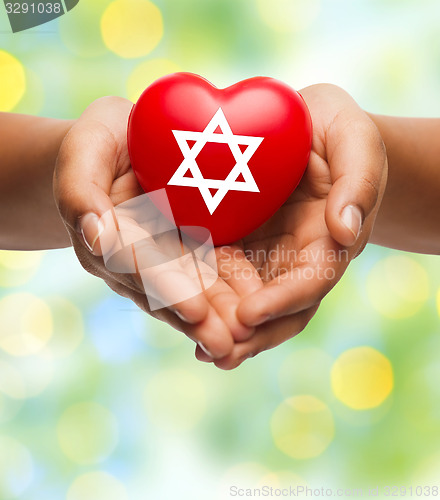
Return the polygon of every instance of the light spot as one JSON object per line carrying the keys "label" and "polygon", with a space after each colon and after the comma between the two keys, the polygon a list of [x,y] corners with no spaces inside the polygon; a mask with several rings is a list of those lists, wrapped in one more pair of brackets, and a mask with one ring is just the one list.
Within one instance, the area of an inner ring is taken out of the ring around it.
{"label": "light spot", "polygon": [[204,383],[188,371],[174,369],[161,372],[151,379],[147,386],[145,393],[145,404],[147,409],[148,415],[156,425],[175,431],[186,430],[195,427],[203,416],[206,410],[206,391]]}
{"label": "light spot", "polygon": [[157,321],[149,316],[145,316],[143,320],[144,324],[143,328],[138,328],[135,330],[139,337],[145,342],[155,348],[161,349],[174,348],[184,343],[185,338],[169,325],[161,321]]}
{"label": "light spot", "polygon": [[[257,498],[262,497],[284,497],[288,495],[281,496],[279,490],[285,489],[289,490],[291,486],[306,486],[307,484],[301,477],[290,470],[272,471],[263,465],[255,462],[243,462],[235,465],[228,469],[221,479],[219,483],[218,491],[219,495],[214,497],[222,500],[231,497],[231,485],[237,488],[245,491],[250,488],[261,489],[260,495],[256,492],[253,496]],[[272,495],[261,493],[265,491],[269,494],[269,487],[273,488]],[[240,497],[250,498],[250,495],[236,495]]]}
{"label": "light spot", "polygon": [[332,388],[335,395],[340,401],[352,409],[361,410],[374,408],[383,403],[385,399],[389,396],[393,388],[393,371],[390,361],[382,354],[378,351],[368,346],[363,346],[347,350],[341,354],[335,362],[332,369],[331,376]]}
{"label": "light spot", "polygon": [[66,498],[66,500],[128,500],[126,489],[122,482],[117,479],[113,476],[103,471],[92,472],[86,473],[76,478],[69,488]]}
{"label": "light spot", "polygon": [[128,97],[132,102],[136,102],[144,90],[152,83],[159,78],[165,75],[181,71],[181,68],[176,64],[166,59],[154,59],[143,62],[136,67],[130,75],[127,81],[127,93]]}
{"label": "light spot", "polygon": [[26,396],[26,389],[24,380],[19,371],[12,364],[0,358],[0,392],[12,398],[17,399],[24,399]]}
{"label": "light spot", "polygon": [[290,396],[296,394],[308,394],[312,393],[319,397],[326,397],[330,389],[330,385],[329,381],[331,368],[334,361],[330,355],[321,349],[315,348],[309,348],[305,349],[298,349],[289,354],[281,365],[279,372],[279,382],[281,390],[284,396]]}
{"label": "light spot", "polygon": [[373,306],[384,316],[393,319],[407,318],[417,313],[428,299],[429,295],[429,280],[426,270],[417,262],[412,258],[402,255],[393,255],[378,262],[371,271],[367,280],[367,294]]}
{"label": "light spot", "polygon": [[40,351],[48,341],[52,334],[52,317],[50,309],[45,302],[37,297],[27,293],[18,293],[9,295],[0,300],[0,318],[2,318],[2,328],[0,332],[0,348],[12,355],[19,356],[26,356],[34,354]]}
{"label": "light spot", "polygon": [[0,423],[2,424],[13,420],[20,411],[23,406],[23,400],[19,399],[12,398],[6,395],[0,391]]}
{"label": "light spot", "polygon": [[76,349],[83,339],[84,335],[84,329],[82,313],[73,303],[62,297],[56,296],[47,298],[46,301],[51,308],[53,321],[53,334],[50,340],[45,347],[50,358],[60,358],[68,356]]}
{"label": "light spot", "polygon": [[5,251],[0,251],[0,287],[11,287],[20,286],[27,283],[33,277],[39,266],[44,252]]}
{"label": "light spot", "polygon": [[37,251],[0,251],[0,265],[5,268],[11,270],[15,271],[25,269],[34,268],[40,264],[42,256],[46,253],[45,252]]}
{"label": "light spot", "polygon": [[256,0],[258,11],[262,20],[272,29],[279,32],[298,32],[306,30],[318,16],[320,11],[320,0]]}
{"label": "light spot", "polygon": [[157,46],[163,35],[163,22],[161,13],[157,6],[148,0],[115,0],[108,6],[103,15],[101,21],[101,32],[105,45],[112,51],[119,56],[125,58],[137,58],[142,57],[148,54]]}
{"label": "light spot", "polygon": [[421,496],[434,498],[438,497],[439,491],[439,481],[440,459],[440,453],[435,453],[423,458],[416,468],[408,484],[418,485],[414,488],[416,496],[423,497]]}
{"label": "light spot", "polygon": [[271,472],[263,465],[256,462],[240,462],[242,463],[237,463],[228,469],[219,482],[218,487],[219,499],[228,498],[230,495],[230,491],[231,485],[233,485],[240,489],[244,490],[250,487],[249,485],[255,485],[256,488],[263,477],[267,476]]}
{"label": "light spot", "polygon": [[115,296],[105,298],[94,307],[88,319],[88,325],[90,332],[90,338],[97,350],[98,355],[103,361],[113,363],[124,363],[139,354],[139,349],[141,346],[139,339],[135,334],[136,329],[140,327],[140,322],[144,313],[139,312],[125,311],[121,315],[120,310],[125,307],[132,308],[131,304],[127,303],[127,299]]}
{"label": "light spot", "polygon": [[[438,382],[440,378],[440,363],[437,359],[432,361],[429,358],[429,353],[425,353],[423,366],[408,373],[408,378],[402,388],[402,393],[408,396],[404,400],[404,412],[406,417],[419,432],[438,434],[440,431],[440,385]],[[432,353],[439,352],[435,344],[432,348]]]}
{"label": "light spot", "polygon": [[[45,89],[43,81],[39,74],[38,74],[26,67],[25,71],[26,79],[26,92],[18,104],[14,108],[14,113],[18,113],[32,115],[41,115],[45,102]],[[23,251],[20,253],[38,253],[42,255],[46,252],[42,251]]]}
{"label": "light spot", "polygon": [[23,397],[28,398],[39,396],[48,386],[53,379],[54,375],[54,370],[52,361],[46,357],[39,355],[16,359],[14,364],[23,379],[25,390]]}
{"label": "light spot", "polygon": [[64,454],[74,462],[83,465],[87,465],[96,464],[106,459],[113,451],[118,441],[118,424],[114,415],[106,408],[94,402],[82,402],[69,407],[63,414],[58,422],[57,429],[58,442]]}
{"label": "light spot", "polygon": [[16,440],[7,436],[0,436],[0,498],[7,500],[17,498],[23,494],[29,486],[33,479],[34,473],[33,461],[28,449]]}
{"label": "light spot", "polygon": [[291,471],[287,470],[280,470],[282,471],[272,472],[262,477],[259,481],[259,486],[269,485],[275,489],[288,489],[289,491],[291,485],[300,486],[308,486],[307,482],[300,476]]}
{"label": "light spot", "polygon": [[19,102],[25,93],[26,87],[26,81],[24,68],[20,61],[4,50],[0,50],[0,80],[1,84],[0,99],[0,112],[5,111],[11,111]]}
{"label": "light spot", "polygon": [[440,317],[440,287],[439,290],[438,290],[436,299],[437,309],[438,314]]}
{"label": "light spot", "polygon": [[287,399],[282,402],[275,411],[271,419],[271,430],[274,441],[279,450],[291,457],[297,459],[308,459],[316,457],[323,453],[332,441],[334,436],[334,422],[332,414],[327,405],[315,397],[310,395],[299,395]]}
{"label": "light spot", "polygon": [[94,0],[91,2],[81,2],[76,6],[74,10],[60,20],[59,27],[60,36],[62,41],[69,50],[74,54],[83,57],[96,57],[101,56],[106,53],[106,48],[103,42],[100,31],[100,23],[103,12],[109,3],[109,0]]}

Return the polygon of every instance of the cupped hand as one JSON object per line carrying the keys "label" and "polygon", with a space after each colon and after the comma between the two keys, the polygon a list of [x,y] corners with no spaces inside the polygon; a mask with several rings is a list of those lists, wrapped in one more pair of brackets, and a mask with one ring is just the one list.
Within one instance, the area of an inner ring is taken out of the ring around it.
{"label": "cupped hand", "polygon": [[[66,135],[59,152],[54,177],[54,194],[59,211],[68,231],[77,256],[84,268],[92,274],[101,278],[117,293],[132,300],[142,309],[188,335],[210,359],[224,358],[231,354],[235,342],[247,340],[253,333],[255,327],[242,325],[237,318],[236,311],[241,297],[262,287],[261,279],[253,266],[238,253],[234,258],[234,265],[252,272],[254,277],[237,285],[233,277],[229,277],[229,284],[220,277],[205,291],[169,307],[151,311],[139,273],[113,273],[105,266],[101,244],[109,230],[102,221],[102,216],[111,212],[115,206],[143,193],[131,167],[127,147],[127,125],[132,103],[125,99],[114,97],[100,98],[90,105]],[[180,286],[185,286],[186,280],[184,269],[179,269]],[[231,262],[222,267],[221,271],[228,274]]]}
{"label": "cupped hand", "polygon": [[[217,249],[220,269],[223,261],[226,265],[222,272],[225,281],[235,289],[239,286],[245,289],[250,270],[236,265],[243,253],[261,277],[264,285],[242,298],[237,311],[238,320],[247,326],[257,328],[249,339],[235,343],[231,353],[221,359],[213,360],[219,368],[233,369],[247,358],[278,345],[302,331],[316,312],[321,300],[338,282],[352,259],[360,253],[368,242],[386,185],[387,173],[387,157],[383,142],[375,125],[369,117],[344,90],[332,85],[320,84],[303,89],[301,93],[310,111],[313,124],[313,139],[311,155],[305,174],[298,187],[277,213],[259,229],[232,247]],[[213,361],[200,348],[196,348],[196,357],[203,361]],[[235,257],[227,258],[235,252]]]}

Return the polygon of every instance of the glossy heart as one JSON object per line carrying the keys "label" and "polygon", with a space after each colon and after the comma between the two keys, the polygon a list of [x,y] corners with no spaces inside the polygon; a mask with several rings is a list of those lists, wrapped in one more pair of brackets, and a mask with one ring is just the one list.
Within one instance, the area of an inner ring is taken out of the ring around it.
{"label": "glossy heart", "polygon": [[186,73],[176,73],[157,80],[145,90],[132,110],[128,126],[128,144],[131,163],[138,180],[145,192],[165,188],[177,226],[200,226],[210,230],[215,245],[229,244],[249,234],[272,216],[287,199],[299,183],[307,165],[311,149],[312,129],[310,114],[302,97],[286,84],[272,78],[258,77],[242,81],[226,89],[218,89],[201,77]]}

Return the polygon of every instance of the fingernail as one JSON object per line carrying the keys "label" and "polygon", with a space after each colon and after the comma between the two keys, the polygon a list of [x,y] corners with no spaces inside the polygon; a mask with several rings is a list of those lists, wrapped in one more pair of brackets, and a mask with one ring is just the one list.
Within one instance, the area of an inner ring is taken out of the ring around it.
{"label": "fingernail", "polygon": [[183,321],[189,323],[189,321],[179,310],[175,309],[174,310],[175,314]]}
{"label": "fingernail", "polygon": [[361,231],[362,225],[362,214],[359,208],[352,205],[347,205],[341,213],[341,219],[343,223],[352,233],[354,238],[353,243],[356,241]]}
{"label": "fingernail", "polygon": [[199,341],[198,344],[200,347],[205,353],[206,354],[212,358],[214,358],[214,357],[211,352],[207,349],[203,343]]}
{"label": "fingernail", "polygon": [[98,239],[104,230],[104,226],[102,222],[98,216],[94,213],[88,213],[81,217],[79,221],[79,231],[88,250],[93,254],[95,245]]}
{"label": "fingernail", "polygon": [[272,316],[270,315],[272,314],[264,314],[251,323],[249,326],[258,326],[270,320]]}

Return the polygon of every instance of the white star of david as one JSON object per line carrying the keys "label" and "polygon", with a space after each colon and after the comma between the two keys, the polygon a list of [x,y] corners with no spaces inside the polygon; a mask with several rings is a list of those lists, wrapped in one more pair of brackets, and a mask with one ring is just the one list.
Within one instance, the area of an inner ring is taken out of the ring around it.
{"label": "white star of david", "polygon": [[[167,185],[198,187],[211,216],[229,191],[237,191],[260,192],[247,164],[263,140],[261,137],[234,135],[221,108],[219,108],[205,128],[203,132],[172,130],[178,144],[183,155],[184,159],[169,181]],[[197,156],[208,142],[228,144],[236,163],[225,180],[209,179],[204,178],[196,161]],[[196,141],[194,145],[190,148],[187,141]],[[249,146],[242,152],[239,145]],[[189,170],[193,177],[184,177]],[[236,181],[241,174],[245,181]],[[221,133],[215,133],[217,127],[221,129]],[[218,190],[211,195],[210,189]]]}

